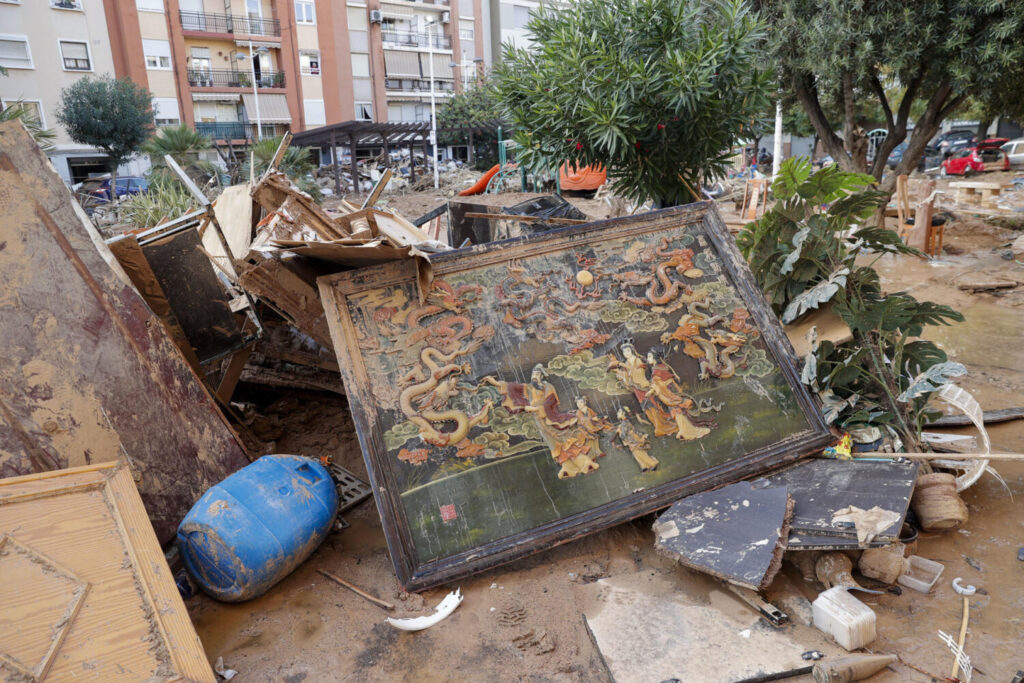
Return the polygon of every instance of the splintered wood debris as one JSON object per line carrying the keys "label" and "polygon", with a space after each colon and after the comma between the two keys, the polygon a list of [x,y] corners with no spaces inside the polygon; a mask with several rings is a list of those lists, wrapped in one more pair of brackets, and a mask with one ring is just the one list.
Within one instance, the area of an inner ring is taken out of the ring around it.
{"label": "splintered wood debris", "polygon": [[699,493],[679,500],[660,516],[653,527],[656,535],[655,547],[663,554],[676,559],[682,564],[738,585],[761,591],[770,585],[781,565],[782,556],[786,548],[793,503],[785,487],[756,489],[749,482],[740,482],[716,490]]}

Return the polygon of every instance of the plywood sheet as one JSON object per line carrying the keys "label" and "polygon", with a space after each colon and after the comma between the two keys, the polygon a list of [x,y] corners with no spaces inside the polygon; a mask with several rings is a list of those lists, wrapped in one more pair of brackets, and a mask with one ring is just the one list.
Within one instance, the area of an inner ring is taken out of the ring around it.
{"label": "plywood sheet", "polygon": [[136,291],[114,271],[115,260],[44,155],[18,121],[0,124],[0,271],[0,334],[5,348],[0,357],[0,476],[12,476],[111,460],[125,453],[139,478],[138,485],[159,539],[170,540],[182,516],[206,489],[249,461],[211,398],[161,324]]}
{"label": "plywood sheet", "polygon": [[716,490],[699,493],[679,500],[660,516],[654,526],[656,548],[663,554],[678,560],[682,564],[738,585],[760,591],[768,587],[781,565],[782,555],[786,548],[793,503],[784,487],[755,489],[749,482],[740,482]]}
{"label": "plywood sheet", "polygon": [[6,679],[51,680],[211,681],[215,679],[148,520],[128,467],[114,463],[91,466],[0,480],[0,670]]}
{"label": "plywood sheet", "polygon": [[[852,526],[836,526],[831,522],[835,512],[851,505],[866,510],[876,506],[899,513],[900,519],[875,538],[880,542],[891,542],[897,539],[912,494],[918,466],[913,462],[902,463],[886,460],[845,460],[813,458],[766,477],[771,486],[785,486],[795,501],[791,530],[800,537],[829,536],[851,539],[856,548],[856,529]],[[813,544],[799,542],[795,545],[809,546]]]}

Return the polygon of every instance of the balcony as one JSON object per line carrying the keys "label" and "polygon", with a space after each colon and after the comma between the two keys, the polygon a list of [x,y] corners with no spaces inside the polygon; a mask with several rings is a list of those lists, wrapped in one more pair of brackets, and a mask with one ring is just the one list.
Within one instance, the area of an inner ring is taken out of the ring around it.
{"label": "balcony", "polygon": [[388,30],[384,29],[382,32],[382,42],[386,45],[395,45],[405,47],[416,47],[425,49],[429,48],[451,50],[451,42],[449,36],[407,31]]}
{"label": "balcony", "polygon": [[251,18],[226,14],[220,14],[179,10],[179,15],[183,31],[236,34],[256,36],[262,36],[281,37],[280,21],[271,19]]}
{"label": "balcony", "polygon": [[[252,73],[241,71],[210,69],[188,69],[187,75],[190,86],[206,88],[253,88]],[[257,87],[261,89],[285,87],[285,73],[281,71],[269,71],[263,70],[256,78]]]}
{"label": "balcony", "polygon": [[250,138],[249,126],[243,122],[196,122],[195,125],[196,132],[214,140],[245,140]]}
{"label": "balcony", "polygon": [[[429,94],[430,90],[430,80],[385,78],[385,90],[392,91],[415,92]],[[435,78],[435,92],[441,94],[454,92],[454,81],[440,80]]]}

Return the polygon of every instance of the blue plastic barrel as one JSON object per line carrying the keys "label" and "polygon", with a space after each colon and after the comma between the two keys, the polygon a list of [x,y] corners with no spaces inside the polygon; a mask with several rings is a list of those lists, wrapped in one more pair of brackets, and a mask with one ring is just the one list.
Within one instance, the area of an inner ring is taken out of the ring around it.
{"label": "blue plastic barrel", "polygon": [[222,601],[237,602],[259,596],[290,573],[318,547],[331,528],[338,506],[337,491],[328,471],[317,462],[294,455],[266,455],[209,489],[185,516],[178,529],[177,542],[185,567],[203,591]]}

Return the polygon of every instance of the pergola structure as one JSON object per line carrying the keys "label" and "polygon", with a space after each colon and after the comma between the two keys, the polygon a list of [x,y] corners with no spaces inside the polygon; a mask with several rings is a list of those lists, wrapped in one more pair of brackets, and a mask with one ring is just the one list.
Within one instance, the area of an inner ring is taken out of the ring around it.
{"label": "pergola structure", "polygon": [[[341,186],[337,150],[338,144],[348,145],[351,151],[351,170],[354,187],[358,187],[358,168],[356,156],[357,149],[383,146],[386,155],[393,149],[408,148],[412,162],[414,145],[421,144],[425,158],[430,158],[428,143],[430,138],[431,125],[430,121],[418,122],[373,122],[353,120],[324,126],[298,133],[293,136],[292,146],[330,146],[334,163],[334,188],[336,193],[341,193]],[[469,151],[469,161],[473,162],[473,140],[475,135],[493,133],[503,124],[499,121],[490,121],[479,125],[437,129],[438,133],[451,133],[464,135],[468,139]],[[410,163],[411,181],[415,182],[415,168]]]}

